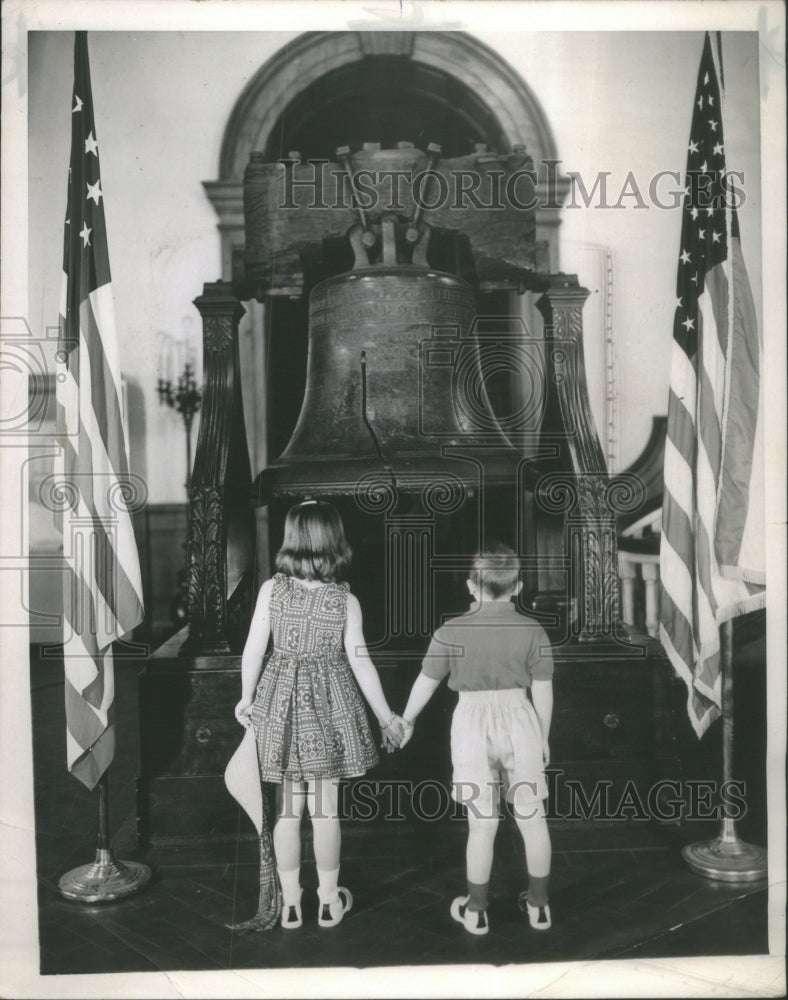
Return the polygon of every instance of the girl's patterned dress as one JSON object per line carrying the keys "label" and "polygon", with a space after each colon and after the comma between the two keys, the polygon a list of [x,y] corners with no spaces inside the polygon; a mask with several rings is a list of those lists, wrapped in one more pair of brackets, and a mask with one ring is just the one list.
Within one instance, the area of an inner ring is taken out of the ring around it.
{"label": "girl's patterned dress", "polygon": [[329,583],[307,588],[296,578],[279,573],[274,576],[270,604],[273,650],[259,681],[250,718],[256,735],[261,781],[280,783],[283,778],[298,781],[314,777],[357,777],[378,762],[378,755],[362,701],[344,651],[344,633],[349,585]]}

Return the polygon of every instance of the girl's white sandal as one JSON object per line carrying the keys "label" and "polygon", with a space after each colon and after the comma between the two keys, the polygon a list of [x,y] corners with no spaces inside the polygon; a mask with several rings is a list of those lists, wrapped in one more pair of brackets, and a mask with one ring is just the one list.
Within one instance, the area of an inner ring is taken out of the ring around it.
{"label": "girl's white sandal", "polygon": [[283,902],[281,918],[281,926],[285,929],[296,929],[302,926],[302,913],[300,901],[301,892],[299,895],[299,902],[295,904],[289,905]]}
{"label": "girl's white sandal", "polygon": [[319,903],[318,925],[322,927],[330,927],[335,926],[340,923],[346,913],[352,908],[353,898],[349,890],[343,887],[338,887],[338,899],[331,903]]}

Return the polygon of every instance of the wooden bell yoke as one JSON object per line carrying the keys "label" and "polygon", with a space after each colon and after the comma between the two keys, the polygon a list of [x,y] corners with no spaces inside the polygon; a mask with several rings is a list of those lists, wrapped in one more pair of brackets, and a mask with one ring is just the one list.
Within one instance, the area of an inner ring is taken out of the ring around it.
{"label": "wooden bell yoke", "polygon": [[[522,556],[534,564],[534,607],[550,607],[558,567],[565,581],[564,596],[576,609],[573,638],[588,641],[612,638],[618,619],[617,551],[613,509],[624,486],[609,479],[590,408],[584,365],[582,311],[588,292],[573,275],[549,273],[546,248],[536,240],[534,167],[523,146],[501,156],[480,147],[468,156],[442,160],[434,143],[425,152],[405,143],[387,151],[369,143],[356,153],[340,146],[336,162],[301,161],[298,153],[272,164],[253,152],[244,178],[245,246],[234,254],[232,283],[206,284],[196,304],[203,317],[205,392],[190,495],[189,564],[189,636],[182,651],[199,656],[229,651],[244,624],[239,609],[250,604],[254,520],[249,498],[262,505],[276,498],[350,494],[371,477],[405,494],[428,490],[449,480],[472,493],[508,481],[513,488]],[[252,484],[243,423],[238,346],[239,300],[300,296],[311,290],[307,387],[301,414],[289,446]],[[544,322],[539,371],[543,401],[536,445],[524,452],[517,428],[501,428],[489,404],[480,365],[474,319],[479,296],[495,291],[540,293],[536,303]],[[455,399],[461,364],[472,387],[465,407]],[[323,278],[310,290],[309,276]]]}

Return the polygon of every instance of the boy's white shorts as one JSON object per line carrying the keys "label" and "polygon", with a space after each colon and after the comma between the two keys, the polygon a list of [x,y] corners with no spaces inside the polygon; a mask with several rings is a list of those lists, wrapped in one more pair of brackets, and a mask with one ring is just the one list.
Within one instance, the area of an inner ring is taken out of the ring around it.
{"label": "boy's white shorts", "polygon": [[460,692],[451,727],[451,750],[453,769],[452,797],[478,816],[487,817],[497,816],[502,784],[516,817],[527,819],[541,812],[541,804],[548,794],[543,764],[541,731],[536,713],[524,689]]}

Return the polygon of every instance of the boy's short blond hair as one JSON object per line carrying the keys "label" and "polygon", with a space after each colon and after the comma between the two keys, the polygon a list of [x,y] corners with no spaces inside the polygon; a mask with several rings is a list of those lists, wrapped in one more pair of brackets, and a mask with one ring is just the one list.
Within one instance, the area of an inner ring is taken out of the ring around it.
{"label": "boy's short blond hair", "polygon": [[516,553],[509,547],[500,543],[492,543],[484,553],[477,554],[472,565],[470,579],[477,588],[495,599],[506,593],[514,593],[519,579],[520,564]]}

